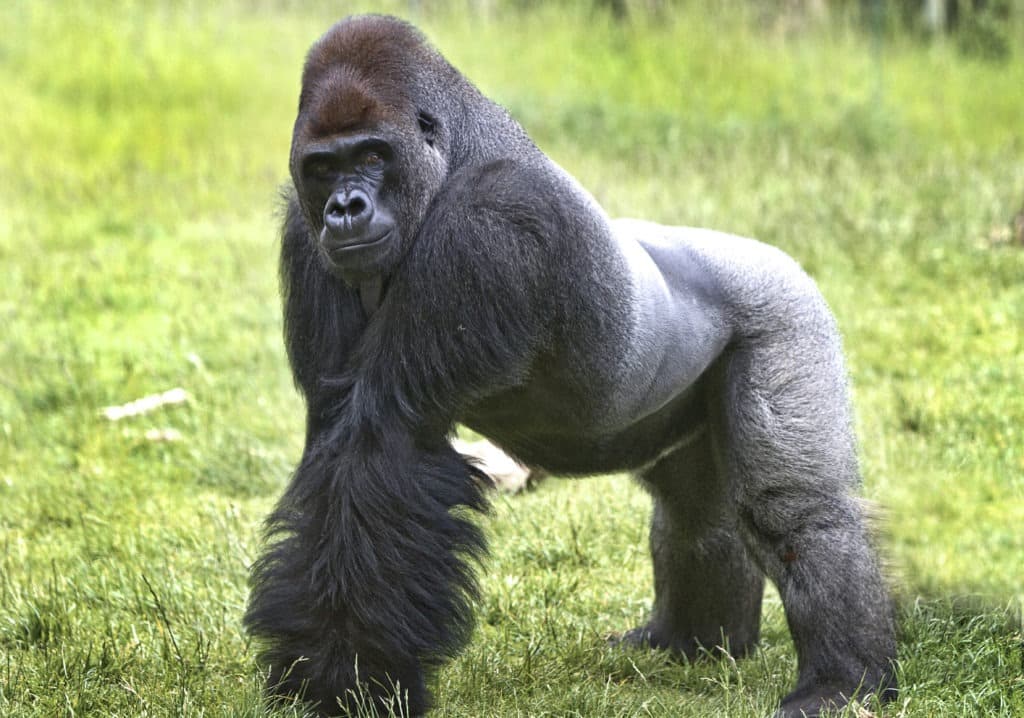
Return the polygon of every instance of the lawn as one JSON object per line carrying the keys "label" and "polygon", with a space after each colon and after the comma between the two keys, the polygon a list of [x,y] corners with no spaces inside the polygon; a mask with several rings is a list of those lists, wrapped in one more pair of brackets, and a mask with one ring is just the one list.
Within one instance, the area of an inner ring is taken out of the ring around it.
{"label": "lawn", "polygon": [[[255,649],[241,629],[248,566],[259,550],[260,527],[301,451],[302,410],[283,357],[276,277],[276,235],[301,63],[308,45],[342,13],[369,5],[251,0],[220,3],[9,1],[0,5],[0,267],[0,716],[264,716]],[[699,4],[619,23],[583,7],[465,12],[465,3],[377,3],[416,21],[455,64],[517,117],[545,150],[590,188],[610,213],[716,228],[757,237],[791,252],[818,281],[838,318],[848,354],[865,482],[899,606],[901,696],[885,716],[1024,716],[1024,246],[1015,242],[1008,222],[1024,203],[1024,42],[1000,60],[965,55],[953,40],[931,42],[846,21],[786,29],[735,7],[701,11]],[[604,637],[641,622],[653,597],[645,537],[650,501],[627,477],[549,481],[527,496],[495,496],[477,631],[465,653],[436,676],[437,716],[764,716],[795,678],[795,657],[776,594],[766,597],[762,648],[750,660],[673,663],[662,655],[613,650]],[[177,387],[188,401],[114,422],[101,409]],[[1024,38],[1019,11],[1013,37]],[[294,705],[274,715],[303,715]]]}

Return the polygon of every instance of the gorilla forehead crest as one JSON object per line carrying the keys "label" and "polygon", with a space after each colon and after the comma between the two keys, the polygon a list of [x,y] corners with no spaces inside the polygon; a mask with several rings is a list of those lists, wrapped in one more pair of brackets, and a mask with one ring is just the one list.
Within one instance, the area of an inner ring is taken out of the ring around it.
{"label": "gorilla forehead crest", "polygon": [[382,94],[350,67],[342,66],[330,70],[318,79],[307,97],[303,97],[303,107],[309,111],[307,115],[299,115],[306,119],[303,134],[311,138],[322,137],[366,128],[396,119],[402,114],[399,108],[408,106],[408,101],[384,104],[381,100]]}
{"label": "gorilla forehead crest", "polygon": [[391,122],[413,121],[416,103],[410,92],[416,85],[411,69],[427,64],[436,66],[437,56],[415,28],[397,19],[381,16],[354,17],[337,23],[315,43],[308,54],[303,73],[303,91],[300,97],[300,117],[311,120],[304,129],[309,136],[323,136]]}

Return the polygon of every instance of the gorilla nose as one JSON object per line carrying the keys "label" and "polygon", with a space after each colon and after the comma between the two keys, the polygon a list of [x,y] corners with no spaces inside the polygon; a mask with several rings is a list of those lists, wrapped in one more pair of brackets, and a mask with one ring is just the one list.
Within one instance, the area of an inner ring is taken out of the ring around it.
{"label": "gorilla nose", "polygon": [[345,241],[361,238],[365,233],[373,216],[373,207],[369,196],[361,190],[353,190],[334,193],[325,207],[324,214],[324,223],[329,232],[338,240]]}

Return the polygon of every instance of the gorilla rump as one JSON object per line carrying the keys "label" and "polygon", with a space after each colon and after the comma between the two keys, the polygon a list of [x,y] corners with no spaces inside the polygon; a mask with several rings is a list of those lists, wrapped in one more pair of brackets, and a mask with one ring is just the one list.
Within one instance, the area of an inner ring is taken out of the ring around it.
{"label": "gorilla rump", "polygon": [[326,714],[344,711],[359,691],[381,708],[400,691],[416,716],[430,708],[426,677],[463,646],[472,628],[475,585],[471,564],[486,548],[469,510],[484,511],[479,472],[450,446],[453,423],[463,422],[527,463],[562,475],[632,471],[653,496],[654,609],[647,623],[624,634],[624,642],[695,656],[702,646],[745,655],[758,641],[764,576],[778,586],[798,656],[798,685],[783,700],[779,716],[809,715],[871,693],[884,700],[894,696],[894,619],[854,492],[859,482],[840,345],[833,319],[813,282],[786,255],[761,243],[716,232],[609,218],[583,188],[537,148],[519,125],[440,56],[414,28],[391,17],[353,17],[334,26],[313,46],[306,61],[290,159],[292,182],[281,253],[286,345],[294,377],[308,405],[305,449],[293,478],[268,522],[268,548],[254,566],[246,625],[263,645],[273,693],[302,695]]}

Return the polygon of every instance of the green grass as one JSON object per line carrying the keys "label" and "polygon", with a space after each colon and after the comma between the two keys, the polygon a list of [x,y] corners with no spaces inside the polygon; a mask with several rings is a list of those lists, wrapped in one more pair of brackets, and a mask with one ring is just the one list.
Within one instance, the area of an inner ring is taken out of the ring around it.
{"label": "green grass", "polygon": [[[303,52],[340,12],[335,3],[231,2],[222,4],[13,2],[0,5],[0,139],[0,716],[262,716],[254,651],[241,629],[247,567],[258,550],[259,528],[301,450],[301,405],[292,388],[281,346],[275,271],[277,210]],[[882,514],[880,542],[891,563],[901,613],[901,699],[886,715],[1024,715],[1024,640],[1019,615],[1024,587],[1024,248],[1005,242],[1007,221],[1024,201],[1024,55],[1018,45],[1003,64],[964,58],[952,42],[927,46],[895,35],[879,42],[844,24],[783,36],[736,12],[702,12],[692,9],[618,25],[582,9],[481,15],[435,10],[412,15],[452,60],[520,119],[543,147],[593,191],[612,214],[715,227],[758,237],[792,252],[819,281],[844,331],[853,382],[866,488]],[[794,679],[795,659],[776,594],[766,598],[763,648],[749,660],[676,665],[659,656],[610,650],[603,636],[635,625],[650,607],[651,581],[646,546],[647,498],[624,477],[550,482],[523,498],[496,498],[478,629],[468,650],[437,677],[438,716],[754,716],[767,714]],[[112,424],[100,408],[177,386],[191,393],[188,403]],[[181,441],[148,441],[147,429],[176,429]],[[430,4],[394,3],[398,12]]]}

